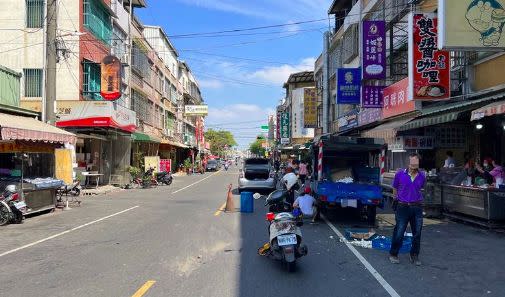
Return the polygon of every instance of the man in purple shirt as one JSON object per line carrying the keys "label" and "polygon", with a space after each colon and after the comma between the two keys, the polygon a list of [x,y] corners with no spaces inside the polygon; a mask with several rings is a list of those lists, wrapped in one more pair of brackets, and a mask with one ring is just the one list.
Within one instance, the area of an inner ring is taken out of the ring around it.
{"label": "man in purple shirt", "polygon": [[393,233],[392,242],[389,259],[394,265],[399,263],[398,254],[403,241],[404,235],[408,224],[410,223],[413,237],[410,253],[410,261],[418,266],[422,265],[419,259],[421,232],[423,223],[423,210],[422,205],[423,197],[421,191],[426,181],[426,177],[424,172],[419,171],[419,164],[420,156],[416,153],[409,155],[409,165],[408,169],[402,169],[397,172],[393,181],[393,190],[394,204],[396,205],[395,214],[396,224]]}

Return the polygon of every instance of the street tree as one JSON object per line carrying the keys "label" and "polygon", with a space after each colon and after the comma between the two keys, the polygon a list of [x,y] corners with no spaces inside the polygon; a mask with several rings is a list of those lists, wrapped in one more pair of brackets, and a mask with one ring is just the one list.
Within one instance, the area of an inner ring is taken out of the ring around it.
{"label": "street tree", "polygon": [[254,142],[250,144],[250,152],[253,154],[260,156],[264,156],[266,151],[265,148],[263,148],[262,144],[266,141],[258,137]]}
{"label": "street tree", "polygon": [[237,145],[237,144],[231,132],[224,130],[220,130],[208,129],[205,133],[205,139],[210,143],[211,147],[211,153],[219,155],[224,155],[227,149]]}

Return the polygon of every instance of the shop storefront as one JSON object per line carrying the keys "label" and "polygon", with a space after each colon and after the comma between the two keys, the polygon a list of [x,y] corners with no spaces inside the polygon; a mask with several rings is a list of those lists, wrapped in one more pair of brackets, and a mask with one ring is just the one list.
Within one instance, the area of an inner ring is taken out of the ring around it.
{"label": "shop storefront", "polygon": [[171,140],[162,139],[159,148],[159,155],[161,159],[170,160],[171,164],[171,171],[175,173],[178,167],[183,161],[181,154],[183,150],[189,148],[185,145]]}
{"label": "shop storefront", "polygon": [[130,164],[132,134],[136,127],[136,113],[113,102],[105,101],[72,101],[68,102],[58,102],[59,120],[56,125],[77,134],[76,153],[76,166],[74,170],[78,178],[84,183],[86,179],[82,174],[84,172],[96,174],[101,185],[110,183],[122,185],[126,183],[129,178],[128,171]]}
{"label": "shop storefront", "polygon": [[73,145],[76,141],[75,135],[66,131],[44,123],[33,118],[4,114],[0,114],[1,139],[0,144],[0,188],[4,189],[7,185],[14,184],[22,194],[28,208],[28,213],[36,212],[55,208],[56,199],[55,190],[63,184],[62,180],[55,179],[57,169],[55,159],[55,150],[64,149],[66,145]]}

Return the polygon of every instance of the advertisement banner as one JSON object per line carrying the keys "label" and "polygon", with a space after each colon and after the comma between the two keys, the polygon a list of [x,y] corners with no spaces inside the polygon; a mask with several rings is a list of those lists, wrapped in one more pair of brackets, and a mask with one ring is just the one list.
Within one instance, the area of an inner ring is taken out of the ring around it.
{"label": "advertisement banner", "polygon": [[107,101],[68,101],[68,103],[73,102],[66,107],[57,109],[58,113],[59,121],[55,122],[57,127],[107,127],[114,128],[133,133],[136,129],[136,113],[131,110],[113,102]]}
{"label": "advertisement banner", "polygon": [[499,50],[505,48],[505,36],[503,36],[503,30],[505,22],[505,0],[439,0],[438,13],[439,23],[438,27],[439,49],[488,50]]}
{"label": "advertisement banner", "polygon": [[314,88],[305,88],[304,91],[304,127],[307,128],[315,128],[317,125],[317,104],[316,89]]}
{"label": "advertisement banner", "polygon": [[121,96],[121,61],[117,57],[109,55],[104,57],[101,63],[101,89],[100,93],[103,98],[111,101],[119,99]]}
{"label": "advertisement banner", "polygon": [[185,105],[185,115],[197,115],[204,116],[208,115],[208,106],[206,105]]}
{"label": "advertisement banner", "polygon": [[276,125],[276,133],[275,131],[276,136],[276,140],[280,140],[280,133],[281,117],[281,113],[279,112],[277,112]]}
{"label": "advertisement banner", "polygon": [[382,108],[369,108],[367,109],[363,109],[359,112],[358,117],[358,125],[361,126],[379,121],[382,119]]}
{"label": "advertisement banner", "polygon": [[363,86],[361,106],[364,108],[382,108],[383,106],[383,92],[384,86],[365,86],[367,85]]}
{"label": "advertisement banner", "polygon": [[363,79],[386,79],[386,40],[385,21],[370,21],[363,21],[362,52]]}
{"label": "advertisement banner", "polygon": [[171,159],[160,159],[159,164],[160,173],[161,172],[171,172]]}
{"label": "advertisement banner", "polygon": [[290,114],[287,112],[282,112],[281,115],[281,125],[280,130],[281,144],[288,144],[290,141]]}
{"label": "advertisement banner", "polygon": [[361,82],[361,68],[338,68],[337,71],[337,104],[360,104],[361,96],[360,98]]}
{"label": "advertisement banner", "polygon": [[414,111],[416,108],[416,103],[409,94],[409,80],[410,79],[406,78],[383,89],[383,95],[383,119],[387,118],[405,113]]}
{"label": "advertisement banner", "polygon": [[434,149],[434,141],[433,137],[429,136],[399,136],[395,138],[394,142],[388,145],[388,149],[395,151],[409,150]]}
{"label": "advertisement banner", "polygon": [[411,14],[409,18],[409,82],[412,98],[415,100],[441,100],[450,98],[450,59],[448,51],[438,50],[437,43],[437,17],[433,14]]}
{"label": "advertisement banner", "polygon": [[358,114],[357,110],[352,110],[352,111],[343,116],[339,118],[338,119],[338,130],[339,132],[348,130],[358,126]]}

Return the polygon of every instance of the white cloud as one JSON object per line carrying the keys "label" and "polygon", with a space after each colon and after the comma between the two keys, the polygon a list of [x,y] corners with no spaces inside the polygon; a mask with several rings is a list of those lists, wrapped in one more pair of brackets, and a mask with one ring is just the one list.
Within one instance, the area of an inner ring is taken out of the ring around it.
{"label": "white cloud", "polygon": [[268,116],[275,114],[275,110],[272,108],[266,108],[253,104],[233,104],[218,108],[209,106],[209,113],[206,118],[205,123],[207,128],[228,130],[233,134],[240,148],[247,148],[250,143],[254,141],[257,135],[261,133],[260,126],[268,123]]}
{"label": "white cloud", "polygon": [[268,66],[264,68],[254,72],[248,76],[251,79],[256,79],[261,81],[266,82],[272,83],[280,85],[287,81],[290,74],[303,71],[309,71],[314,69],[315,58],[312,57],[303,59],[300,63],[296,65],[292,65],[286,64],[278,66]]}
{"label": "white cloud", "polygon": [[222,88],[224,83],[219,80],[215,79],[200,79],[199,81],[198,79],[199,86],[203,88],[218,89]]}

